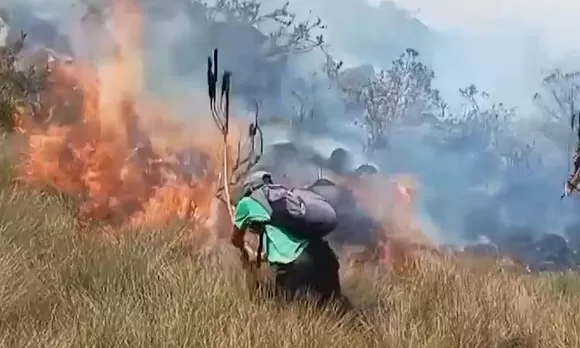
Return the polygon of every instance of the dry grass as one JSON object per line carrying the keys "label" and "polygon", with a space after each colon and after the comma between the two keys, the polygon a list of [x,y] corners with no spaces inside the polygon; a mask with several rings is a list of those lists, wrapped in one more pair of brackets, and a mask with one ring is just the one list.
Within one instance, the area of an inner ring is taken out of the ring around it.
{"label": "dry grass", "polygon": [[178,347],[422,347],[445,348],[462,347],[501,348],[524,347],[580,347],[580,279],[575,276],[522,276],[505,271],[494,265],[477,262],[424,262],[419,270],[412,274],[380,278],[363,268],[345,279],[347,290],[364,315],[339,319],[331,310],[320,312],[306,305],[279,306],[269,300],[249,301],[242,273],[236,264],[231,265],[179,248],[179,229],[145,233],[127,232],[118,240],[108,242],[77,233],[69,200],[54,196],[15,192],[6,186],[10,173],[5,169],[0,175],[0,259],[0,345],[8,347]]}

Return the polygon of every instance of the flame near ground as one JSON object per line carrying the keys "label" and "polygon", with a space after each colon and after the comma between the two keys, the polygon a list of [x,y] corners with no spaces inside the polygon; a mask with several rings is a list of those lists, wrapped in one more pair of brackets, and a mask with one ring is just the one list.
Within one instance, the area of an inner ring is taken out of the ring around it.
{"label": "flame near ground", "polygon": [[[112,16],[115,51],[111,58],[92,67],[79,62],[67,64],[56,61],[51,67],[51,87],[43,94],[43,110],[40,114],[20,113],[17,117],[19,131],[27,137],[25,160],[21,165],[20,181],[32,187],[46,187],[73,194],[81,194],[84,198],[81,217],[103,220],[114,227],[152,225],[162,225],[174,218],[198,220],[208,217],[217,175],[214,164],[219,162],[211,155],[219,152],[219,142],[211,141],[212,130],[185,129],[161,109],[158,102],[141,101],[143,77],[141,18],[137,5],[131,1],[116,1]],[[188,170],[192,165],[183,160],[184,155],[190,162],[196,160],[207,169],[203,176]],[[214,163],[201,163],[202,159],[208,160]],[[220,139],[216,131],[213,139]],[[202,132],[205,139],[198,137]]]}
{"label": "flame near ground", "polygon": [[[134,0],[117,0],[113,9],[111,35],[115,48],[110,58],[101,60],[97,65],[77,61],[70,63],[56,61],[51,63],[50,86],[41,97],[41,107],[33,113],[23,109],[16,115],[17,129],[27,140],[19,170],[19,182],[29,187],[50,189],[82,197],[79,219],[97,219],[113,230],[120,230],[126,227],[160,227],[176,219],[187,221],[193,224],[210,223],[214,225],[228,216],[217,216],[215,192],[219,182],[221,167],[221,133],[210,123],[205,124],[196,116],[196,125],[183,124],[164,110],[162,101],[143,100],[142,19],[138,5]],[[395,183],[398,189],[396,209],[385,207],[377,196],[377,187],[358,182],[349,184],[355,186],[360,198],[381,217],[388,216],[384,231],[390,231],[388,247],[383,248],[381,258],[393,260],[402,250],[392,241],[403,240],[430,244],[417,226],[412,207],[412,196],[401,182]],[[393,235],[393,230],[405,237],[401,238]],[[230,139],[233,145],[238,139]]]}

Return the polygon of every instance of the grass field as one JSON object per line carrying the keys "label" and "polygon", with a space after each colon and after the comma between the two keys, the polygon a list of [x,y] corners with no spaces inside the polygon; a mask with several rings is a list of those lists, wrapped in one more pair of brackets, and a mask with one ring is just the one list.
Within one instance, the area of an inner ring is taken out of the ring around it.
{"label": "grass field", "polygon": [[237,264],[183,247],[178,227],[161,231],[129,231],[114,239],[105,239],[94,234],[80,233],[75,225],[73,202],[59,196],[18,192],[10,188],[10,164],[4,157],[0,180],[0,341],[2,347],[337,347],[411,347],[415,348],[492,347],[504,348],[525,347],[580,347],[580,279],[575,276],[522,276],[485,262],[423,262],[417,271],[397,276],[377,275],[363,269],[345,276],[345,286],[352,299],[361,309],[362,315],[339,318],[330,310],[321,312],[304,304],[281,306],[267,300],[249,300],[243,274]]}

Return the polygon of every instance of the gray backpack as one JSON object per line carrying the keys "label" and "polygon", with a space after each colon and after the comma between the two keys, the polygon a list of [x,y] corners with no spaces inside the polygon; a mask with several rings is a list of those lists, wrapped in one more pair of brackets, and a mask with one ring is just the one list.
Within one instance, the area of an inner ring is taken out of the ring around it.
{"label": "gray backpack", "polygon": [[257,201],[267,210],[271,217],[269,224],[283,228],[291,232],[296,237],[310,240],[315,239],[320,239],[324,237],[335,229],[337,225],[337,216],[336,212],[332,206],[324,197],[313,191],[310,187],[290,189],[282,185],[273,184],[270,179],[261,181],[254,181],[253,185],[246,186],[246,194]]}

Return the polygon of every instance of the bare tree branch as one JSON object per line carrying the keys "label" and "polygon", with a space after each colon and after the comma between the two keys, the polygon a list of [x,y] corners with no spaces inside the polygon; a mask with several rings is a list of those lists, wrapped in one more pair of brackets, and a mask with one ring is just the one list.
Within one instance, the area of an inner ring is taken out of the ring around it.
{"label": "bare tree branch", "polygon": [[393,62],[393,66],[388,70],[381,70],[369,81],[361,87],[342,86],[348,100],[361,106],[363,111],[361,122],[368,134],[367,145],[370,150],[385,143],[391,126],[400,121],[406,116],[411,108],[417,106],[424,108],[432,105],[435,100],[441,108],[441,99],[438,92],[430,86],[434,76],[433,71],[418,60],[419,53],[413,49],[407,49],[400,57]]}
{"label": "bare tree branch", "polygon": [[213,56],[208,58],[208,69],[207,73],[208,81],[208,92],[210,104],[210,109],[215,122],[222,135],[222,153],[223,157],[222,182],[215,195],[226,203],[232,222],[234,217],[232,206],[233,202],[231,195],[230,185],[237,185],[259,160],[263,152],[263,135],[258,121],[259,111],[257,102],[254,122],[250,124],[248,131],[248,140],[250,149],[247,156],[242,158],[242,140],[238,141],[236,157],[233,162],[233,167],[229,169],[229,163],[231,155],[228,140],[228,136],[230,132],[230,84],[231,72],[225,71],[222,75],[220,96],[217,95],[218,89],[218,50],[214,49]]}
{"label": "bare tree branch", "polygon": [[19,39],[0,48],[0,128],[8,132],[12,131],[15,125],[14,121],[14,116],[17,108],[27,108],[31,110],[37,101],[38,94],[46,87],[48,71],[37,71],[37,67],[31,66],[23,70],[18,65],[19,55],[24,47],[26,37],[26,33],[22,33]]}

